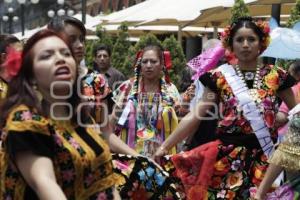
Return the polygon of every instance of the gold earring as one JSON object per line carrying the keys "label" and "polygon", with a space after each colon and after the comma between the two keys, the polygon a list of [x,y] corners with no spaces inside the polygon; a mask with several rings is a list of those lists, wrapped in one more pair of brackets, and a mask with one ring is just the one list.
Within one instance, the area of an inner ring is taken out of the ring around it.
{"label": "gold earring", "polygon": [[39,102],[41,102],[43,98],[43,97],[40,91],[39,91],[36,83],[33,83],[32,86],[33,89]]}

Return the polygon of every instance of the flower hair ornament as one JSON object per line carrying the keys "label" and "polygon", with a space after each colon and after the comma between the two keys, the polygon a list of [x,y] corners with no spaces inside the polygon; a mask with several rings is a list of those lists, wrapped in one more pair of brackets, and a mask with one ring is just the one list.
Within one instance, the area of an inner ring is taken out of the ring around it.
{"label": "flower hair ornament", "polygon": [[21,66],[22,60],[22,52],[15,49],[11,47],[7,47],[6,50],[7,53],[5,63],[4,61],[3,66],[6,70],[6,72],[9,77],[13,77],[17,75],[19,72]]}
{"label": "flower hair ornament", "polygon": [[[259,20],[257,21],[253,21],[256,25],[262,32],[263,33],[263,37],[261,42],[261,46],[260,53],[262,53],[268,46],[270,42],[270,34],[269,36],[270,30],[269,24],[267,21]],[[222,42],[223,47],[224,47],[227,49],[231,50],[230,43],[229,39],[231,34],[232,29],[235,27],[236,23],[237,22],[235,22],[230,25],[224,28],[224,31],[220,34],[220,38]],[[247,18],[248,21],[252,21],[252,19],[251,18]]]}

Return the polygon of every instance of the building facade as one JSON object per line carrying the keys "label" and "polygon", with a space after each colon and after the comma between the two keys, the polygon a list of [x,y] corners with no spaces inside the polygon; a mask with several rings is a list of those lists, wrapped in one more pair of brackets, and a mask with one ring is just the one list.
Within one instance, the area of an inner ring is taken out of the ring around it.
{"label": "building facade", "polygon": [[[50,19],[47,14],[50,9],[55,10],[62,8],[67,11],[69,9],[74,10],[75,14],[82,12],[82,3],[85,2],[86,4],[86,14],[93,16],[95,16],[101,13],[106,14],[123,9],[141,2],[145,0],[65,0],[64,4],[62,5],[57,4],[57,0],[39,0],[38,4],[33,4],[30,0],[26,0],[26,2],[23,7],[15,0],[10,3],[6,3],[4,0],[0,0],[0,16],[8,16],[10,18],[6,21],[3,21],[2,17],[0,19],[0,33],[11,33],[20,32],[22,29],[22,12],[24,13],[23,17],[24,25],[25,29],[29,30],[38,27],[44,26]],[[8,12],[8,8],[13,8],[13,12],[11,13]],[[12,20],[14,16],[18,17],[17,21]]]}

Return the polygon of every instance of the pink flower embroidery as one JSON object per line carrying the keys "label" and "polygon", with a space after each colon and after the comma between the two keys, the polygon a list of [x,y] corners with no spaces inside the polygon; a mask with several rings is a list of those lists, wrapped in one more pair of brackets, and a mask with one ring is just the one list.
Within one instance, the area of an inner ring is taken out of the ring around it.
{"label": "pink flower embroidery", "polygon": [[32,118],[32,113],[29,111],[24,111],[21,116],[22,120],[31,120]]}
{"label": "pink flower embroidery", "polygon": [[56,135],[54,136],[55,142],[58,146],[62,146],[62,142],[58,135]]}
{"label": "pink flower embroidery", "polygon": [[86,177],[85,182],[88,186],[89,185],[93,182],[94,178],[92,174],[90,174]]}
{"label": "pink flower embroidery", "polygon": [[12,200],[12,197],[10,196],[8,196],[4,199],[7,200]]}
{"label": "pink flower embroidery", "polygon": [[80,147],[80,146],[77,141],[73,138],[70,138],[69,141],[72,146],[77,149]]}
{"label": "pink flower embroidery", "polygon": [[107,196],[106,196],[105,192],[101,192],[101,194],[100,192],[97,198],[97,200],[107,200]]}
{"label": "pink flower embroidery", "polygon": [[67,171],[63,171],[63,180],[67,182],[69,182],[73,180],[74,178],[74,171],[72,170],[65,170]]}
{"label": "pink flower embroidery", "polygon": [[225,198],[226,192],[227,191],[223,190],[219,192],[218,191],[217,198]]}

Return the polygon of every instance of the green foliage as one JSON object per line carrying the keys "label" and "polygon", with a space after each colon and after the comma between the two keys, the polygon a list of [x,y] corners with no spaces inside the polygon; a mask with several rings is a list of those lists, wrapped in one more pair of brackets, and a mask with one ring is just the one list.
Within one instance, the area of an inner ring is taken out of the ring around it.
{"label": "green foliage", "polygon": [[241,17],[250,16],[249,10],[248,9],[245,3],[244,4],[244,0],[235,0],[234,6],[231,9],[231,11],[232,15],[230,20],[230,24],[237,21],[237,19]]}
{"label": "green foliage", "polygon": [[[289,18],[286,25],[287,27],[292,28],[294,25],[295,24],[300,21],[300,0],[297,0],[296,3],[295,7],[292,8],[290,17]],[[294,60],[278,59],[276,61],[276,65],[280,67],[286,69],[284,70],[288,70],[290,65],[294,62]]]}
{"label": "green foliage", "polygon": [[182,48],[178,42],[173,35],[171,37],[167,38],[163,41],[163,48],[166,50],[170,51],[172,60],[172,68],[169,72],[170,78],[173,83],[179,88],[179,84],[181,77],[180,77],[186,65],[186,61],[184,53]]}
{"label": "green foliage", "polygon": [[156,36],[150,33],[146,35],[141,37],[138,43],[136,43],[135,48],[136,52],[143,49],[143,48],[149,44],[157,45],[162,46],[161,42],[160,42]]}
{"label": "green foliage", "polygon": [[96,31],[96,35],[99,37],[100,41],[96,43],[99,44],[99,43],[107,45],[110,49],[113,49],[114,38],[107,33],[105,28],[100,25],[98,27],[97,25]]}
{"label": "green foliage", "polygon": [[275,65],[288,71],[289,67],[294,61],[294,60],[279,59],[277,59]]}
{"label": "green foliage", "polygon": [[292,8],[290,17],[289,18],[287,22],[287,27],[291,27],[296,23],[299,21],[300,21],[300,0],[297,0],[296,3],[295,7]]}
{"label": "green foliage", "polygon": [[126,57],[123,65],[123,69],[122,73],[128,78],[135,76],[134,75],[134,69],[133,65],[135,61],[135,57],[136,51],[134,46],[130,46],[128,50],[128,52],[127,57]]}
{"label": "green foliage", "polygon": [[93,43],[95,43],[95,41],[93,40],[86,40],[85,45],[86,49],[85,50],[85,59],[86,65],[88,68],[92,68],[93,64]]}
{"label": "green foliage", "polygon": [[117,39],[113,46],[111,60],[113,68],[114,67],[121,71],[125,76],[129,74],[126,73],[128,73],[127,66],[125,66],[125,61],[128,56],[128,49],[129,49],[131,45],[129,40],[127,39],[129,38],[128,31],[128,27],[126,23],[122,23],[120,27],[118,28],[120,31]]}

